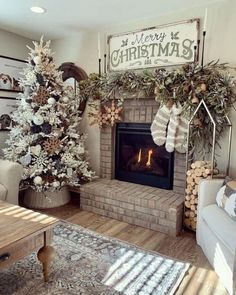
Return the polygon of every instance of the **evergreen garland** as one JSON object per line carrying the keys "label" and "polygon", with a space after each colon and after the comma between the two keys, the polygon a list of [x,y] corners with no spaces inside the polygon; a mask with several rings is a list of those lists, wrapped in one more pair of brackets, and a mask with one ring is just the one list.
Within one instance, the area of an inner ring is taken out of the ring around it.
{"label": "evergreen garland", "polygon": [[[100,77],[95,74],[91,74],[88,79],[79,83],[80,93],[80,99],[88,99],[88,103],[91,109],[90,116],[93,117],[111,100],[117,97],[117,104],[122,107],[124,99],[136,93],[138,97],[146,98],[155,97],[156,101],[162,104],[166,104],[176,102],[180,102],[183,108],[185,117],[190,118],[202,98],[208,107],[217,125],[217,140],[224,130],[225,116],[227,116],[236,99],[235,85],[235,81],[233,76],[229,74],[229,67],[225,64],[220,64],[217,62],[211,62],[202,67],[196,63],[183,65],[182,67],[169,70],[162,68],[151,71],[134,72],[134,71],[113,72]],[[198,117],[194,121],[194,127],[192,131],[191,137],[193,144],[200,141],[204,143],[204,147],[210,147],[212,139],[212,124],[210,124],[209,118],[206,114],[204,109],[198,113]]]}

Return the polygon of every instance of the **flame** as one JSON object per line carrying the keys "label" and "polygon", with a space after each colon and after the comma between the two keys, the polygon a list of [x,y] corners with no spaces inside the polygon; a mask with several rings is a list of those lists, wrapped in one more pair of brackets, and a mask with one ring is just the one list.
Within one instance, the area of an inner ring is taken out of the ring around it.
{"label": "flame", "polygon": [[138,158],[138,162],[139,164],[141,160],[142,150],[142,149],[139,150]]}
{"label": "flame", "polygon": [[151,164],[151,157],[153,152],[154,151],[150,150],[148,152],[148,160],[146,164],[146,166],[150,166]]}

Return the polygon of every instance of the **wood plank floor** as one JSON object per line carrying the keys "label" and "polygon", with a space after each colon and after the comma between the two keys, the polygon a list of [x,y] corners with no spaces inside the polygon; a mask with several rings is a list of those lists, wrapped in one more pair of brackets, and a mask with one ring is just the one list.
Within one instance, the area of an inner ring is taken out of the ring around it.
{"label": "wood plank floor", "polygon": [[162,233],[125,223],[93,213],[80,210],[75,200],[62,207],[40,211],[57,217],[61,219],[66,220],[74,224],[79,224],[79,225],[106,236],[117,238],[140,247],[147,250],[151,250],[173,258],[190,262],[192,266],[182,282],[176,294],[199,295],[227,295],[226,291],[219,281],[217,275],[215,274],[201,250],[199,246],[197,246],[194,233],[184,232],[179,237],[174,238]]}

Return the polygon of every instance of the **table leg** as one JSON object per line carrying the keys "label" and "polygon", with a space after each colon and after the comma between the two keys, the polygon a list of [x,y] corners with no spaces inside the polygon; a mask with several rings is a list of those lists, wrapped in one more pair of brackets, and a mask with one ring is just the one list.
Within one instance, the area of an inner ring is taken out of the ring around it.
{"label": "table leg", "polygon": [[55,251],[53,247],[49,245],[48,237],[49,237],[48,233],[46,232],[44,232],[44,246],[39,250],[37,255],[38,259],[42,264],[43,268],[44,281],[47,282],[49,278],[50,266],[53,259],[55,255]]}

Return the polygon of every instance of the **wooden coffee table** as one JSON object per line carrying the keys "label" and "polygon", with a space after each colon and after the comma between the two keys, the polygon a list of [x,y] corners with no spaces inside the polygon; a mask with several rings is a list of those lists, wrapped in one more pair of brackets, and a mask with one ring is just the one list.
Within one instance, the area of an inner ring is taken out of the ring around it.
{"label": "wooden coffee table", "polygon": [[44,281],[48,281],[50,264],[54,256],[55,252],[53,248],[50,244],[52,239],[52,230],[59,220],[53,217],[30,210],[24,208],[19,206],[13,205],[3,201],[0,201],[0,269],[11,264],[39,249],[37,256],[43,266]]}

